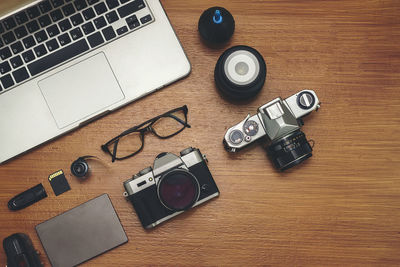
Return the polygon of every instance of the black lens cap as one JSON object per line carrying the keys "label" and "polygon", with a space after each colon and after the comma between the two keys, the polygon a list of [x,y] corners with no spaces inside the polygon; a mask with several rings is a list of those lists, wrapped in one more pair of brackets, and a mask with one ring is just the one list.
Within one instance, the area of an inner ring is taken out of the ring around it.
{"label": "black lens cap", "polygon": [[198,23],[198,28],[200,35],[204,41],[208,44],[212,46],[223,44],[229,40],[233,34],[235,29],[235,22],[233,17],[229,11],[222,7],[213,7],[204,11],[201,16]]}
{"label": "black lens cap", "polygon": [[222,93],[224,95],[233,100],[247,100],[257,95],[262,89],[266,79],[267,69],[266,64],[261,54],[255,49],[248,46],[241,45],[232,47],[225,51],[219,58],[215,67],[214,74],[215,82],[217,87]]}

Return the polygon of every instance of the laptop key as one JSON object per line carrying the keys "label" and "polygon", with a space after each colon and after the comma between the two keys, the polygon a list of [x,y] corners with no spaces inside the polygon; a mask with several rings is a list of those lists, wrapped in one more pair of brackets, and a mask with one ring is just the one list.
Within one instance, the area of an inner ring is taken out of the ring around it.
{"label": "laptop key", "polygon": [[39,43],[46,41],[48,38],[47,34],[46,34],[45,30],[42,30],[34,34],[36,40],[38,44]]}
{"label": "laptop key", "polygon": [[51,52],[59,48],[60,47],[56,39],[54,39],[47,41],[46,44],[48,51]]}
{"label": "laptop key", "polygon": [[4,74],[10,71],[11,71],[11,67],[9,63],[7,62],[9,61],[6,61],[0,64],[0,74]]}
{"label": "laptop key", "polygon": [[104,17],[102,16],[98,18],[97,18],[93,21],[97,29],[100,29],[106,26],[107,24],[107,23]]}
{"label": "laptop key", "polygon": [[51,20],[49,16],[50,15],[45,14],[47,15],[44,15],[38,19],[39,23],[42,28],[46,27],[51,24]]}
{"label": "laptop key", "polygon": [[117,9],[118,12],[121,18],[123,18],[136,12],[141,9],[145,7],[145,5],[143,1],[141,0],[137,0],[133,2],[131,2]]}
{"label": "laptop key", "polygon": [[28,49],[34,46],[35,44],[36,46],[36,43],[33,37],[31,36],[29,36],[23,39],[23,43],[26,49]]}
{"label": "laptop key", "polygon": [[43,14],[48,12],[52,9],[51,5],[49,1],[43,1],[39,3],[39,7],[41,11]]}
{"label": "laptop key", "polygon": [[74,15],[71,17],[71,21],[74,26],[76,26],[84,22],[82,17],[81,14],[77,13],[79,14]]}
{"label": "laptop key", "polygon": [[118,0],[106,0],[107,5],[110,10],[118,6],[119,6],[119,4]]}
{"label": "laptop key", "polygon": [[106,12],[107,10],[107,9],[106,5],[102,2],[100,3],[95,5],[94,7],[95,9],[97,14],[100,15]]}
{"label": "laptop key", "polygon": [[37,6],[34,6],[32,7],[27,10],[28,17],[31,19],[33,19],[39,16],[40,16],[40,12]]}
{"label": "laptop key", "polygon": [[116,37],[116,35],[115,31],[114,31],[112,26],[110,26],[102,30],[102,32],[106,41],[108,41]]}
{"label": "laptop key", "polygon": [[124,33],[128,32],[128,27],[126,26],[124,26],[117,29],[117,34],[120,35],[124,34]]}
{"label": "laptop key", "polygon": [[87,23],[82,26],[82,28],[83,32],[87,35],[95,31],[95,29],[92,23],[90,22]]}
{"label": "laptop key", "polygon": [[138,27],[139,25],[140,27],[140,23],[137,18],[136,15],[133,15],[131,16],[127,18],[126,17],[126,22],[128,25],[128,26],[131,30]]}
{"label": "laptop key", "polygon": [[4,32],[4,29],[1,23],[0,25],[0,34]]}
{"label": "laptop key", "polygon": [[16,40],[15,36],[13,32],[8,32],[4,34],[3,37],[3,41],[4,39],[5,44],[9,44],[15,41]]}
{"label": "laptop key", "polygon": [[0,78],[2,85],[3,83],[3,88],[6,89],[14,85],[14,82],[10,74],[9,74],[5,76]]}
{"label": "laptop key", "polygon": [[64,20],[63,20],[58,24],[61,31],[64,32],[72,28],[72,26],[68,18]]}
{"label": "laptop key", "polygon": [[75,0],[74,3],[75,6],[78,11],[83,9],[87,7],[87,4],[85,0]]}
{"label": "laptop key", "polygon": [[40,57],[45,55],[46,53],[47,55],[47,51],[44,45],[42,43],[42,45],[35,47],[34,50],[37,57]]}
{"label": "laptop key", "polygon": [[25,63],[28,63],[35,59],[35,56],[32,50],[29,50],[23,53],[22,54],[23,60],[24,58]]}
{"label": "laptop key", "polygon": [[85,19],[88,20],[89,20],[95,17],[96,16],[94,11],[93,8],[89,8],[85,10],[82,13]]}
{"label": "laptop key", "polygon": [[24,11],[21,12],[15,15],[15,19],[18,24],[20,25],[26,23],[28,21],[28,17]]}
{"label": "laptop key", "polygon": [[69,37],[68,33],[66,33],[64,34],[59,36],[58,39],[58,40],[62,46],[69,44],[71,42],[71,38]]}
{"label": "laptop key", "polygon": [[91,5],[95,4],[96,3],[100,1],[98,0],[87,0],[88,4]]}
{"label": "laptop key", "polygon": [[143,17],[140,19],[140,20],[142,24],[144,24],[150,21],[151,21],[152,17],[151,19],[151,15],[147,15]]}
{"label": "laptop key", "polygon": [[33,62],[28,65],[28,69],[32,76],[36,75],[58,65],[58,64],[62,63],[79,55],[89,50],[89,47],[85,39],[82,39],[69,45],[46,56],[38,60]]}
{"label": "laptop key", "polygon": [[58,25],[53,25],[49,27],[46,30],[50,38],[55,36],[59,34],[60,32],[60,31],[57,26]]}
{"label": "laptop key", "polygon": [[19,41],[17,41],[17,42],[11,45],[11,49],[15,55],[16,54],[17,54],[23,51],[24,49],[24,48],[21,42]]}
{"label": "laptop key", "polygon": [[71,4],[68,4],[62,8],[63,11],[65,16],[69,16],[75,13],[76,12],[74,7],[73,4],[69,3]]}
{"label": "laptop key", "polygon": [[16,23],[13,17],[10,17],[8,18],[3,21],[3,24],[6,30],[10,30],[15,27],[16,27]]}
{"label": "laptop key", "polygon": [[14,69],[19,67],[23,65],[23,62],[20,56],[19,55],[15,57],[10,59],[10,61],[11,65]]}
{"label": "laptop key", "polygon": [[25,27],[26,26],[21,26],[17,28],[14,31],[17,38],[20,39],[26,36],[28,33]]}
{"label": "laptop key", "polygon": [[17,70],[12,73],[14,78],[17,83],[19,83],[29,78],[29,75],[25,67],[21,68]]}
{"label": "laptop key", "polygon": [[7,58],[11,57],[12,54],[10,49],[8,48],[10,47],[6,47],[0,50],[0,57],[2,60],[6,60]]}
{"label": "laptop key", "polygon": [[76,40],[84,36],[83,35],[83,34],[80,28],[76,28],[72,30],[71,29],[70,34],[73,40]]}
{"label": "laptop key", "polygon": [[61,6],[65,3],[64,2],[63,0],[51,0],[52,3],[55,9],[56,8]]}
{"label": "laptop key", "polygon": [[93,34],[89,36],[88,35],[88,40],[91,47],[93,48],[98,46],[102,44],[103,42],[104,44],[104,40],[100,32],[97,32]]}
{"label": "laptop key", "polygon": [[38,30],[39,30],[40,26],[39,28],[39,25],[36,20],[34,20],[26,24],[27,30],[28,28],[29,33],[32,33]]}
{"label": "laptop key", "polygon": [[53,11],[50,13],[51,19],[52,17],[53,22],[56,22],[60,20],[64,17],[60,9],[58,9]]}
{"label": "laptop key", "polygon": [[110,24],[118,20],[119,18],[117,13],[115,12],[117,11],[114,11],[110,12],[105,15],[108,22]]}

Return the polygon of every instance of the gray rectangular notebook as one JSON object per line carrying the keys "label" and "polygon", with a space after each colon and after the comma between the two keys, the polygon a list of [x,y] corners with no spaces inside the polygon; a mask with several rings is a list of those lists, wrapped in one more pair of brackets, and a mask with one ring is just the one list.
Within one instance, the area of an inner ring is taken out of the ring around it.
{"label": "gray rectangular notebook", "polygon": [[82,263],[120,245],[128,241],[126,234],[107,194],[103,194],[76,207],[68,211],[37,225],[36,231],[48,257],[53,267],[65,267],[74,266]]}

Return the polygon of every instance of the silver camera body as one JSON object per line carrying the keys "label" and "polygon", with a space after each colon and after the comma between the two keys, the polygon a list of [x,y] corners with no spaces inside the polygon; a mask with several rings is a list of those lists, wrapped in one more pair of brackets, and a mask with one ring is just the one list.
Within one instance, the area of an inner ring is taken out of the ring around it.
{"label": "silver camera body", "polygon": [[142,170],[131,178],[123,183],[125,190],[124,196],[131,202],[144,228],[149,229],[189,209],[205,202],[220,195],[219,190],[208,168],[206,156],[201,153],[199,149],[190,147],[181,151],[179,156],[169,153],[162,153],[157,156],[152,167],[148,167]]}
{"label": "silver camera body", "polygon": [[226,150],[230,152],[236,152],[257,140],[267,137],[271,142],[267,149],[268,154],[278,169],[283,171],[300,163],[311,156],[312,148],[306,139],[304,134],[300,129],[303,124],[302,118],[312,112],[320,108],[320,103],[316,93],[312,90],[303,90],[285,99],[277,98],[269,102],[258,108],[258,113],[252,116],[248,115],[246,119],[228,129],[225,135],[223,142]]}

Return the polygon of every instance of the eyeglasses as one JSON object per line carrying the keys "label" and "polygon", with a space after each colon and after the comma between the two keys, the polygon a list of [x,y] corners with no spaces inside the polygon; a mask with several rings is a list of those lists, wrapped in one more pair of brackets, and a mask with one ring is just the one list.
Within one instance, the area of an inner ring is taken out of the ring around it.
{"label": "eyeglasses", "polygon": [[186,105],[172,110],[146,121],[123,132],[100,147],[101,149],[112,157],[112,163],[116,160],[123,160],[131,157],[142,151],[144,144],[144,137],[145,133],[150,132],[159,138],[166,139],[175,136],[186,128],[192,127],[187,122],[187,117],[188,109]]}

